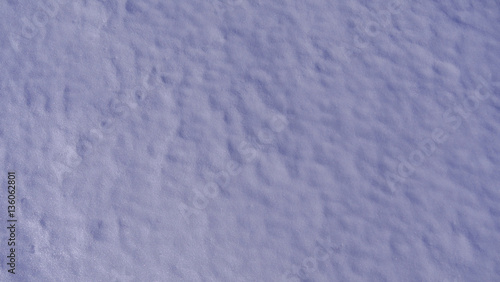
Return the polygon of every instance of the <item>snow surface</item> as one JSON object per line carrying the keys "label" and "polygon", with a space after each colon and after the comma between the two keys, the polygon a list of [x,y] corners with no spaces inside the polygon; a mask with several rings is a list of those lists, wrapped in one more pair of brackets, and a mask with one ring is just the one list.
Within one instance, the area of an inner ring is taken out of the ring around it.
{"label": "snow surface", "polygon": [[500,74],[500,2],[496,0],[389,1],[263,0],[127,0],[6,0],[0,2],[0,178],[2,182],[0,213],[4,225],[7,217],[7,171],[17,172],[17,260],[15,276],[7,272],[8,229],[0,233],[0,281],[500,281]]}

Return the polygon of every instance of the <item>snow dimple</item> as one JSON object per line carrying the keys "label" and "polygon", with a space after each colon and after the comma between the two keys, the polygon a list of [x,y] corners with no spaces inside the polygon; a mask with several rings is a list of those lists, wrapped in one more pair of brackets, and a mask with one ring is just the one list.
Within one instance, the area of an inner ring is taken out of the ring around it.
{"label": "snow dimple", "polygon": [[94,240],[98,241],[102,241],[108,239],[107,237],[106,239],[106,230],[107,228],[103,221],[104,220],[97,220],[91,223],[93,224],[89,227],[89,232],[90,232]]}
{"label": "snow dimple", "polygon": [[136,1],[128,0],[127,0],[125,6],[125,8],[128,13],[135,14],[141,12],[142,12],[139,5],[138,5]]}

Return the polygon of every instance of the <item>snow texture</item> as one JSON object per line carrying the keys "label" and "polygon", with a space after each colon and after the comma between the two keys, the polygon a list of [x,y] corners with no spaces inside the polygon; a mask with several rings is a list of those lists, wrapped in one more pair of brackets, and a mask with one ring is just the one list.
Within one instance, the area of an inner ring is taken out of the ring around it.
{"label": "snow texture", "polygon": [[4,225],[7,218],[7,171],[16,171],[17,226],[16,275],[8,273],[8,228],[0,232],[0,281],[500,281],[500,2],[496,0],[387,1],[279,0],[5,0],[0,2],[0,215]]}

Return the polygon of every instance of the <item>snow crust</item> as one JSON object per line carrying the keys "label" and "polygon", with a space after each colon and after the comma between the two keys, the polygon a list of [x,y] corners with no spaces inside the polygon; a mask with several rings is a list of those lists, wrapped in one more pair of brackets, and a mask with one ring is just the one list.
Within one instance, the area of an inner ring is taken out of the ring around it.
{"label": "snow crust", "polygon": [[0,211],[4,224],[7,213],[6,171],[17,172],[18,240],[16,274],[7,273],[7,229],[0,233],[0,281],[500,281],[500,75],[500,3],[496,0],[391,1],[199,0],[180,1],[164,0],[8,0],[0,2],[0,177],[2,184]]}

